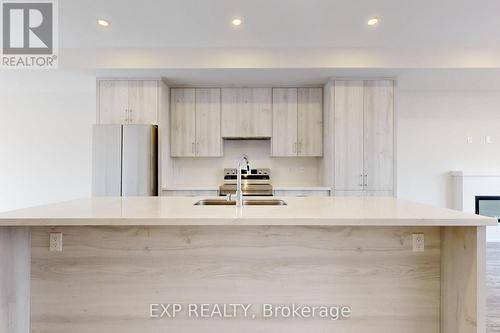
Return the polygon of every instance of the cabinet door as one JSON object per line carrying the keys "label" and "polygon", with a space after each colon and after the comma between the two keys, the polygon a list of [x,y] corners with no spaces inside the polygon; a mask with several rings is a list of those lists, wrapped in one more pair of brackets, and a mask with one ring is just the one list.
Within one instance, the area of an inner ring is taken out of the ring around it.
{"label": "cabinet door", "polygon": [[258,138],[271,137],[272,127],[272,114],[271,110],[272,98],[272,92],[271,88],[224,88],[221,90],[222,98],[222,136],[230,138]]}
{"label": "cabinet door", "polygon": [[371,81],[365,81],[364,98],[364,160],[365,190],[388,191],[393,191],[394,173],[394,92],[393,81],[389,80],[376,80]]}
{"label": "cabinet door", "polygon": [[161,194],[162,196],[183,197],[219,197],[218,190],[163,190]]}
{"label": "cabinet door", "polygon": [[322,88],[298,88],[298,156],[323,156],[323,109],[322,104],[323,99],[322,92],[323,92]]}
{"label": "cabinet door", "polygon": [[158,81],[150,80],[140,81],[142,80],[133,81],[129,81],[129,105],[128,107],[129,111],[130,123],[135,124],[143,124],[158,125]]}
{"label": "cabinet door", "polygon": [[99,115],[98,124],[125,124],[129,122],[128,113],[128,81],[122,80],[103,80],[98,82],[99,96]]}
{"label": "cabinet door", "polygon": [[335,190],[363,190],[362,178],[363,170],[363,81],[335,81],[335,98],[334,103],[335,107],[334,124],[335,170],[335,175],[334,184]]}
{"label": "cabinet door", "polygon": [[196,122],[195,93],[195,88],[181,88],[179,89],[171,89],[171,156],[178,157],[195,156],[195,134]]}
{"label": "cabinet door", "polygon": [[273,101],[272,110],[273,118],[272,122],[273,126],[272,141],[272,156],[297,156],[297,147],[298,143],[297,136],[298,131],[297,126],[298,115],[297,112],[297,88],[273,88]]}
{"label": "cabinet door", "polygon": [[196,155],[208,157],[213,156],[222,156],[222,141],[220,129],[221,112],[220,97],[220,89],[216,88],[209,89],[196,89]]}

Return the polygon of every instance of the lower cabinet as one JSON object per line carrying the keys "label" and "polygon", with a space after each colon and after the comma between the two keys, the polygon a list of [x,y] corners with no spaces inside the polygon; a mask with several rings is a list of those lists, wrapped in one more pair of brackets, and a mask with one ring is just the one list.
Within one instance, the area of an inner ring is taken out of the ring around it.
{"label": "lower cabinet", "polygon": [[345,197],[350,197],[348,196],[357,197],[392,197],[393,195],[393,191],[343,191],[335,190],[334,192],[334,196]]}
{"label": "lower cabinet", "polygon": [[184,190],[180,189],[178,190],[162,190],[161,195],[162,196],[184,197],[213,197],[218,196],[218,190]]}
{"label": "lower cabinet", "polygon": [[317,189],[311,190],[312,189],[303,190],[296,189],[292,190],[274,190],[273,192],[275,197],[326,197],[330,196],[331,190],[329,189]]}

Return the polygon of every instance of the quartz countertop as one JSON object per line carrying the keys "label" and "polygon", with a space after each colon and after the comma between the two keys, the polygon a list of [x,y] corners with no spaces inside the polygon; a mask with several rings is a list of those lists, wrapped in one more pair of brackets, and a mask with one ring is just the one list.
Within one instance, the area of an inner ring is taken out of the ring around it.
{"label": "quartz countertop", "polygon": [[189,197],[102,197],[81,199],[17,210],[0,214],[0,226],[84,226],[156,225],[160,226],[177,225],[290,225],[313,226],[475,226],[498,225],[495,219],[425,205],[392,198],[362,197],[296,197],[282,198],[287,202],[287,206],[246,206],[241,209],[231,206],[195,206],[194,203],[203,198]]}

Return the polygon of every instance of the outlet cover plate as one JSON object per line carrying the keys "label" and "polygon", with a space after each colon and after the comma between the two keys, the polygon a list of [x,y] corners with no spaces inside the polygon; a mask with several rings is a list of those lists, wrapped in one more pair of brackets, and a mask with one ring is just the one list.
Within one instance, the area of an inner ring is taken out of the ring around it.
{"label": "outlet cover plate", "polygon": [[425,238],[423,233],[416,233],[412,234],[412,244],[413,252],[423,252],[425,248]]}
{"label": "outlet cover plate", "polygon": [[62,250],[62,233],[58,232],[52,232],[54,233],[50,233],[49,242],[49,251],[61,252]]}

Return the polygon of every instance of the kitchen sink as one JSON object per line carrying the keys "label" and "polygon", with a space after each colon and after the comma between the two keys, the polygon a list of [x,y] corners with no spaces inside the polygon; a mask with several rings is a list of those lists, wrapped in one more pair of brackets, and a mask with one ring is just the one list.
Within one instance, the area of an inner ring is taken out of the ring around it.
{"label": "kitchen sink", "polygon": [[[243,199],[243,205],[254,206],[279,206],[288,205],[285,201],[278,199]],[[201,199],[193,205],[202,206],[235,206],[237,201],[232,200],[220,199]]]}
{"label": "kitchen sink", "polygon": [[223,206],[230,205],[228,206],[237,204],[236,203],[235,201],[231,201],[218,199],[202,199],[195,203],[194,205],[200,206],[211,205],[221,205]]}

